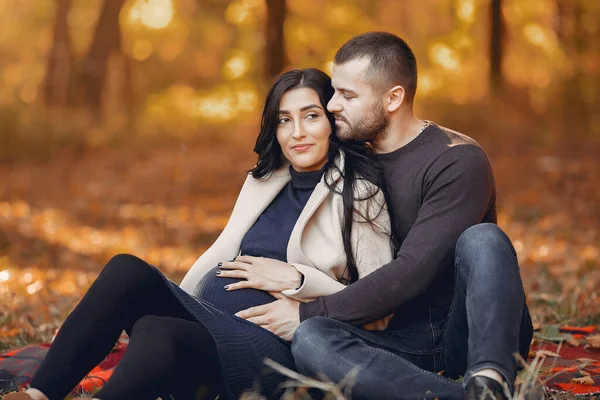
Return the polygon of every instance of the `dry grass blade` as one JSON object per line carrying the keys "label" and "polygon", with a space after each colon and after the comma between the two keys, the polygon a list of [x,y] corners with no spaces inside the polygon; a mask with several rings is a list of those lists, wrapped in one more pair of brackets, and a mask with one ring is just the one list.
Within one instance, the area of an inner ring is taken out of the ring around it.
{"label": "dry grass blade", "polygon": [[[285,387],[310,388],[318,389],[333,396],[333,399],[338,400],[346,400],[348,397],[341,390],[342,385],[337,385],[330,381],[321,381],[304,376],[283,366],[268,358],[264,360],[265,364],[279,373],[293,380],[285,382],[282,386]],[[355,374],[352,370],[348,375],[353,374],[351,378],[347,376],[341,381],[347,383],[350,379],[354,379]]]}

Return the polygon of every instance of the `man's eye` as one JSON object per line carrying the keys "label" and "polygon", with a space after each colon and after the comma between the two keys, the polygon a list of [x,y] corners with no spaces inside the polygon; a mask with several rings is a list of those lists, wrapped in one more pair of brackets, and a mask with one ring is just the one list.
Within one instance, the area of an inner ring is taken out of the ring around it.
{"label": "man's eye", "polygon": [[350,100],[354,97],[353,96],[347,95],[343,95],[343,98],[346,100]]}

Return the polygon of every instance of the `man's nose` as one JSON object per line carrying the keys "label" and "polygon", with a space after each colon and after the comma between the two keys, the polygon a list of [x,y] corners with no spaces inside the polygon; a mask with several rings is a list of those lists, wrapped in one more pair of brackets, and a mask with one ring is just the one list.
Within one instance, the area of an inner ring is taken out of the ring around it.
{"label": "man's nose", "polygon": [[341,104],[337,101],[337,97],[334,95],[330,100],[327,105],[327,107],[328,111],[332,113],[341,112],[342,110]]}

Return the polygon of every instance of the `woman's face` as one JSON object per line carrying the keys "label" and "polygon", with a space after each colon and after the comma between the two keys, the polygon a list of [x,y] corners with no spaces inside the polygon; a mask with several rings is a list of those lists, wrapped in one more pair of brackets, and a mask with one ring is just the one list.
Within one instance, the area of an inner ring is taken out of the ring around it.
{"label": "woman's face", "polygon": [[312,88],[298,88],[285,92],[281,99],[279,110],[278,124],[276,136],[285,157],[296,171],[301,172],[315,171],[321,169],[327,161],[327,157],[332,129],[318,95]]}

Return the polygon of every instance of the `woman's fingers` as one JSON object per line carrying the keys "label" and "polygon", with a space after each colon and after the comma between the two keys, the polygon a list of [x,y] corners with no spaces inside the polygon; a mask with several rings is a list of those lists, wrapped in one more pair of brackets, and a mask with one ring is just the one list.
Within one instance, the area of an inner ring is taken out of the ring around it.
{"label": "woman's fingers", "polygon": [[224,262],[220,267],[221,269],[240,270],[246,271],[250,265],[250,264],[242,262],[238,262],[236,259],[236,261]]}
{"label": "woman's fingers", "polygon": [[236,263],[237,262],[240,262],[248,264],[252,264],[256,257],[248,256],[239,256],[235,258]]}
{"label": "woman's fingers", "polygon": [[248,288],[261,289],[255,286],[257,285],[251,285],[249,281],[240,281],[238,282],[237,282],[226,285],[225,290],[230,291]]}
{"label": "woman's fingers", "polygon": [[249,275],[247,271],[243,270],[231,269],[222,269],[217,271],[217,273],[216,273],[218,277],[235,278],[240,278],[247,279]]}

